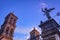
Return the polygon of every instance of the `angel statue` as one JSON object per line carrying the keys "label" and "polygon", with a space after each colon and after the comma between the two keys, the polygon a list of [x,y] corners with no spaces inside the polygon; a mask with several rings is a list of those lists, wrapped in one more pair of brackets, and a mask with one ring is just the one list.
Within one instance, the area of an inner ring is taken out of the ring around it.
{"label": "angel statue", "polygon": [[49,9],[45,8],[44,10],[42,7],[42,12],[46,13],[43,15],[46,15],[49,20],[51,17],[49,13],[50,12],[56,8],[51,8]]}

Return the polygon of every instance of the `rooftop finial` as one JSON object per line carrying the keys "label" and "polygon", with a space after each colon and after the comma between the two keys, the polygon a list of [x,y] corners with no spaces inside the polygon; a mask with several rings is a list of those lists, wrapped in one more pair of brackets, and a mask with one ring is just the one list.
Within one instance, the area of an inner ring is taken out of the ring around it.
{"label": "rooftop finial", "polygon": [[44,21],[39,22],[42,24],[43,22]]}

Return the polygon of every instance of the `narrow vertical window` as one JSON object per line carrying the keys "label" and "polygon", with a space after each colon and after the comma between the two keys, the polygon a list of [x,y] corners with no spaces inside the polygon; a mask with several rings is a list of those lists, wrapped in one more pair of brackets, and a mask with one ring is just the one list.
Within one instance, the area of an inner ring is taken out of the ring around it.
{"label": "narrow vertical window", "polygon": [[6,33],[7,35],[9,31],[9,27],[7,27],[6,29]]}
{"label": "narrow vertical window", "polygon": [[10,32],[10,36],[13,36],[13,29],[11,29]]}
{"label": "narrow vertical window", "polygon": [[13,19],[12,16],[9,23],[12,24],[13,24]]}

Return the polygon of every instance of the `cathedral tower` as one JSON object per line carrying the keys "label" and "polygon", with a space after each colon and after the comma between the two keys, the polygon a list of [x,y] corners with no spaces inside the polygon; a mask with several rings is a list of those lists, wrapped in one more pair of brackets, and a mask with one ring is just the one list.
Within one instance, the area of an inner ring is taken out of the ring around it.
{"label": "cathedral tower", "polygon": [[34,28],[30,33],[30,40],[39,40],[40,39],[39,35],[40,35],[39,31],[38,31]]}
{"label": "cathedral tower", "polygon": [[16,26],[16,22],[18,18],[17,18],[12,12],[8,14],[5,18],[5,20],[2,26],[1,25],[0,36],[0,40],[13,40],[13,34]]}

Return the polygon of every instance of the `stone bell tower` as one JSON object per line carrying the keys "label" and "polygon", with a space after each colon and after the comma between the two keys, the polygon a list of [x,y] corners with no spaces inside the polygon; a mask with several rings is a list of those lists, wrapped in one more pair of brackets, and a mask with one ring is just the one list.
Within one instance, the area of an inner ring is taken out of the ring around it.
{"label": "stone bell tower", "polygon": [[40,35],[39,31],[38,31],[34,28],[30,33],[30,40],[39,40],[40,39],[39,35]]}
{"label": "stone bell tower", "polygon": [[0,34],[0,40],[13,40],[13,36],[16,25],[16,22],[18,18],[12,13],[12,12],[8,14],[5,18],[5,20],[1,27]]}

